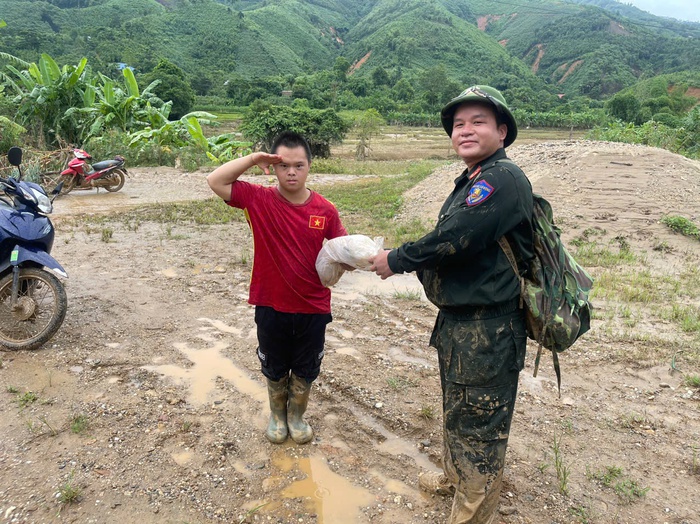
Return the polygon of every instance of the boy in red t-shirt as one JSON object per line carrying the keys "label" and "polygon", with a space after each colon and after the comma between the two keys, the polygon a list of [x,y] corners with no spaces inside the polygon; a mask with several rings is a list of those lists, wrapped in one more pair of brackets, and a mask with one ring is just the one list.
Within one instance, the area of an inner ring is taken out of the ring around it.
{"label": "boy in red t-shirt", "polygon": [[[324,352],[326,325],[331,321],[330,290],[322,285],[315,268],[315,260],[325,240],[347,235],[334,205],[305,186],[311,163],[311,152],[307,141],[298,133],[284,132],[274,140],[270,153],[258,152],[227,162],[208,175],[207,180],[212,190],[232,207],[243,209],[253,234],[254,258],[248,303],[255,305],[258,345],[257,354],[267,383],[271,414],[266,436],[273,443],[283,443],[289,434],[296,443],[307,443],[313,438],[313,430],[302,418],[307,406],[312,382],[318,377]],[[278,181],[277,187],[267,187],[238,180],[243,173],[256,165],[269,175],[271,165]]]}

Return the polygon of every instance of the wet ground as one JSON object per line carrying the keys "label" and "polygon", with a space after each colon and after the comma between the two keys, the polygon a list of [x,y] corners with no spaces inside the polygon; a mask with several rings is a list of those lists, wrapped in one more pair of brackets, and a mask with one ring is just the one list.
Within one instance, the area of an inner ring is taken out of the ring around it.
{"label": "wet ground", "polygon": [[[0,352],[0,518],[3,522],[190,523],[442,524],[449,514],[450,500],[421,493],[416,484],[421,471],[436,470],[441,452],[441,410],[437,358],[427,342],[436,315],[412,274],[382,281],[360,270],[345,274],[333,290],[333,322],[329,326],[322,374],[313,386],[308,415],[316,436],[309,445],[271,445],[263,436],[268,410],[257,358],[253,314],[246,300],[252,245],[245,222],[208,227],[143,223],[128,226],[117,219],[83,227],[66,219],[79,213],[128,212],[133,204],[210,197],[204,175],[159,168],[134,170],[120,193],[73,192],[55,201],[57,237],[53,253],[68,271],[69,313],[59,333],[38,352]],[[550,359],[544,358],[537,378],[532,377],[534,351],[530,351],[520,383],[498,523],[561,523],[698,524],[697,501],[700,392],[684,383],[684,376],[699,372],[693,335],[657,313],[670,303],[685,304],[698,298],[676,294],[657,304],[617,303],[610,297],[599,297],[593,330],[562,357],[563,383],[560,400]],[[622,237],[639,259],[638,273],[652,271],[659,286],[683,273],[688,283],[698,262],[697,245],[659,224],[663,211],[700,217],[700,169],[697,164],[659,150],[573,144],[512,149],[538,189],[557,205],[569,239],[590,228],[603,245],[618,246]],[[403,216],[431,219],[441,198],[435,188],[447,187],[460,168],[444,171],[408,192]],[[655,165],[665,170],[663,198],[658,197]],[[591,268],[597,278],[605,274],[604,268]],[[615,483],[603,481],[619,470]],[[562,490],[562,465],[568,476]]]}

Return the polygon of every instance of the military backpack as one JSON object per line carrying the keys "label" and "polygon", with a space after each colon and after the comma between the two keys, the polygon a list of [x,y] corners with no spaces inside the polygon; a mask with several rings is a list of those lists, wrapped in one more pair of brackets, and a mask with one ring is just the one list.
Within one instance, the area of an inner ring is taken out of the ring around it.
{"label": "military backpack", "polygon": [[530,265],[530,270],[524,277],[520,277],[515,258],[506,238],[501,236],[499,242],[521,283],[521,307],[525,307],[528,337],[539,344],[533,376],[537,376],[538,369],[543,347],[552,352],[559,391],[561,383],[561,373],[557,354],[569,348],[579,337],[590,329],[590,323],[592,306],[589,300],[589,294],[593,285],[593,280],[586,270],[578,264],[565,247],[560,237],[560,229],[554,224],[552,209],[548,201],[540,195],[533,194],[533,244],[535,256]]}

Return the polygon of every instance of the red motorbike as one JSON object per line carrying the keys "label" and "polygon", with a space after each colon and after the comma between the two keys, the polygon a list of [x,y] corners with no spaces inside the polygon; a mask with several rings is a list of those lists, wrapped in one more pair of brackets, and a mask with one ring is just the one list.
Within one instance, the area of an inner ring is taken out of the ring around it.
{"label": "red motorbike", "polygon": [[124,185],[127,172],[124,158],[118,155],[114,159],[97,162],[91,165],[87,162],[93,158],[84,150],[75,148],[72,152],[75,158],[69,161],[66,167],[54,181],[63,181],[62,194],[66,194],[75,189],[84,190],[96,188],[103,188],[110,192],[119,191]]}

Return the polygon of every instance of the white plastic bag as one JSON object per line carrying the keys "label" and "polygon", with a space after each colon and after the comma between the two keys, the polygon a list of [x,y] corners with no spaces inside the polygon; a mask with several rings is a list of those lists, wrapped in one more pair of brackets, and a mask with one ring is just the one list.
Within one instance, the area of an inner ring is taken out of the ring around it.
{"label": "white plastic bag", "polygon": [[373,239],[364,235],[346,235],[348,236],[337,237],[326,242],[317,257],[315,265],[321,281],[325,287],[333,286],[341,277],[345,270],[340,264],[346,264],[360,270],[369,270],[370,266],[369,258],[374,256],[383,250],[383,237],[377,237]]}

